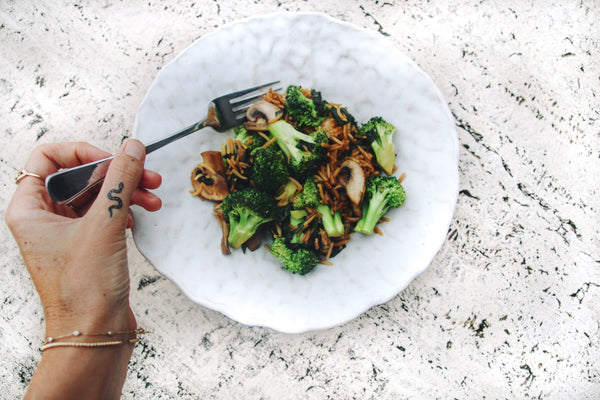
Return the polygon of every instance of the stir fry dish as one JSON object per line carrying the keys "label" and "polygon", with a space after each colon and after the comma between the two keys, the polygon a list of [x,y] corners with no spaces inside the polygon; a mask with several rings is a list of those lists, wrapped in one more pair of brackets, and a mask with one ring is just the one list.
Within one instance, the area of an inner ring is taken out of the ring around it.
{"label": "stir fry dish", "polygon": [[394,138],[396,128],[380,116],[375,116],[360,125],[343,105],[326,102],[319,91],[290,84],[283,94],[272,90],[248,109],[246,121],[234,129],[234,137],[227,137],[220,150],[204,151],[201,163],[194,167],[191,175],[192,195],[215,202],[214,213],[223,231],[221,245],[222,254],[231,254],[231,249],[256,250],[264,240],[267,250],[280,262],[282,269],[303,275],[314,269],[317,264],[332,264],[330,259],[344,249],[355,232],[366,235],[381,234],[378,225],[387,220],[385,216],[389,209],[403,206],[406,195],[401,183],[405,176],[396,177]]}

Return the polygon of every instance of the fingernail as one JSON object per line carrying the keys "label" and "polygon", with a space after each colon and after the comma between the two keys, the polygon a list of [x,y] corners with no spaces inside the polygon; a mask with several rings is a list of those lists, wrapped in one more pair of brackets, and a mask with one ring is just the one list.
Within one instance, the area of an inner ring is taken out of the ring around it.
{"label": "fingernail", "polygon": [[125,144],[123,149],[124,153],[141,161],[145,155],[145,148],[143,144],[139,141],[134,139],[129,139]]}

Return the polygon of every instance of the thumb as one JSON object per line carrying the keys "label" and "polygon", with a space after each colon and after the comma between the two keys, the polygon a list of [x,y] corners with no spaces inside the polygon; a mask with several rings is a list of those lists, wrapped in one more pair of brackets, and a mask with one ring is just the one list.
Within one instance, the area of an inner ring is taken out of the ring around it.
{"label": "thumb", "polygon": [[120,150],[115,156],[110,165],[98,196],[88,212],[88,214],[107,222],[115,223],[114,226],[125,227],[127,223],[129,206],[132,194],[138,186],[144,170],[145,150],[145,146],[139,141],[135,139],[131,139],[126,141]]}

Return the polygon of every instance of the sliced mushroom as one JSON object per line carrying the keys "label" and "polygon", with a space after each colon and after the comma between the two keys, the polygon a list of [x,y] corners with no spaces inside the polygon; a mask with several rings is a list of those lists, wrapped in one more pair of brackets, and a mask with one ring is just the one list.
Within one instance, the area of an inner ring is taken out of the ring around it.
{"label": "sliced mushroom", "polygon": [[267,131],[268,129],[268,123],[264,118],[263,120],[262,118],[255,121],[248,121],[244,122],[244,127],[249,131]]}
{"label": "sliced mushroom", "polygon": [[254,103],[249,107],[247,111],[246,116],[249,121],[254,122],[260,119],[264,119],[267,123],[268,122],[277,118],[277,114],[279,110],[275,105],[271,103],[264,100],[261,100]]}
{"label": "sliced mushroom", "polygon": [[192,194],[203,199],[218,201],[222,201],[229,192],[226,179],[226,169],[220,151],[206,151],[201,154],[203,162],[195,167],[192,172],[191,179],[193,189]]}
{"label": "sliced mushroom", "polygon": [[361,202],[365,191],[365,176],[364,172],[358,163],[350,159],[349,159],[342,162],[340,171],[338,175],[338,179],[345,188],[348,197],[354,206],[358,206]]}
{"label": "sliced mushroom", "polygon": [[222,229],[221,248],[222,254],[227,255],[231,254],[231,250],[230,250],[228,242],[229,228],[229,224],[225,217],[223,213],[219,208],[219,204],[217,204],[214,209],[215,215]]}

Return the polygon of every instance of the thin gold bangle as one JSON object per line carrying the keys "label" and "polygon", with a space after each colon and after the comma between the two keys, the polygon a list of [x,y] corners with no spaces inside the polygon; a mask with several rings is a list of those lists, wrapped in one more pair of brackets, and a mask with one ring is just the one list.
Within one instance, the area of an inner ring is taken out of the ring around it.
{"label": "thin gold bangle", "polygon": [[113,341],[91,342],[65,342],[47,343],[40,347],[40,352],[51,348],[62,347],[73,347],[94,348],[107,347],[112,346],[116,346],[124,344],[134,344],[140,341],[139,339],[136,338],[125,341],[120,340],[118,341]]}
{"label": "thin gold bangle", "polygon": [[[89,348],[115,346],[125,344],[134,344],[139,342],[138,335],[149,333],[142,328],[136,328],[138,329],[123,331],[109,331],[101,333],[83,333],[79,331],[75,331],[71,333],[63,335],[51,337],[47,337],[40,348],[41,351],[57,347],[78,347]],[[125,335],[127,334],[132,334],[136,337],[126,340],[117,340],[93,342],[60,342],[59,340],[70,337],[91,336],[107,336],[111,337],[119,335]]]}

